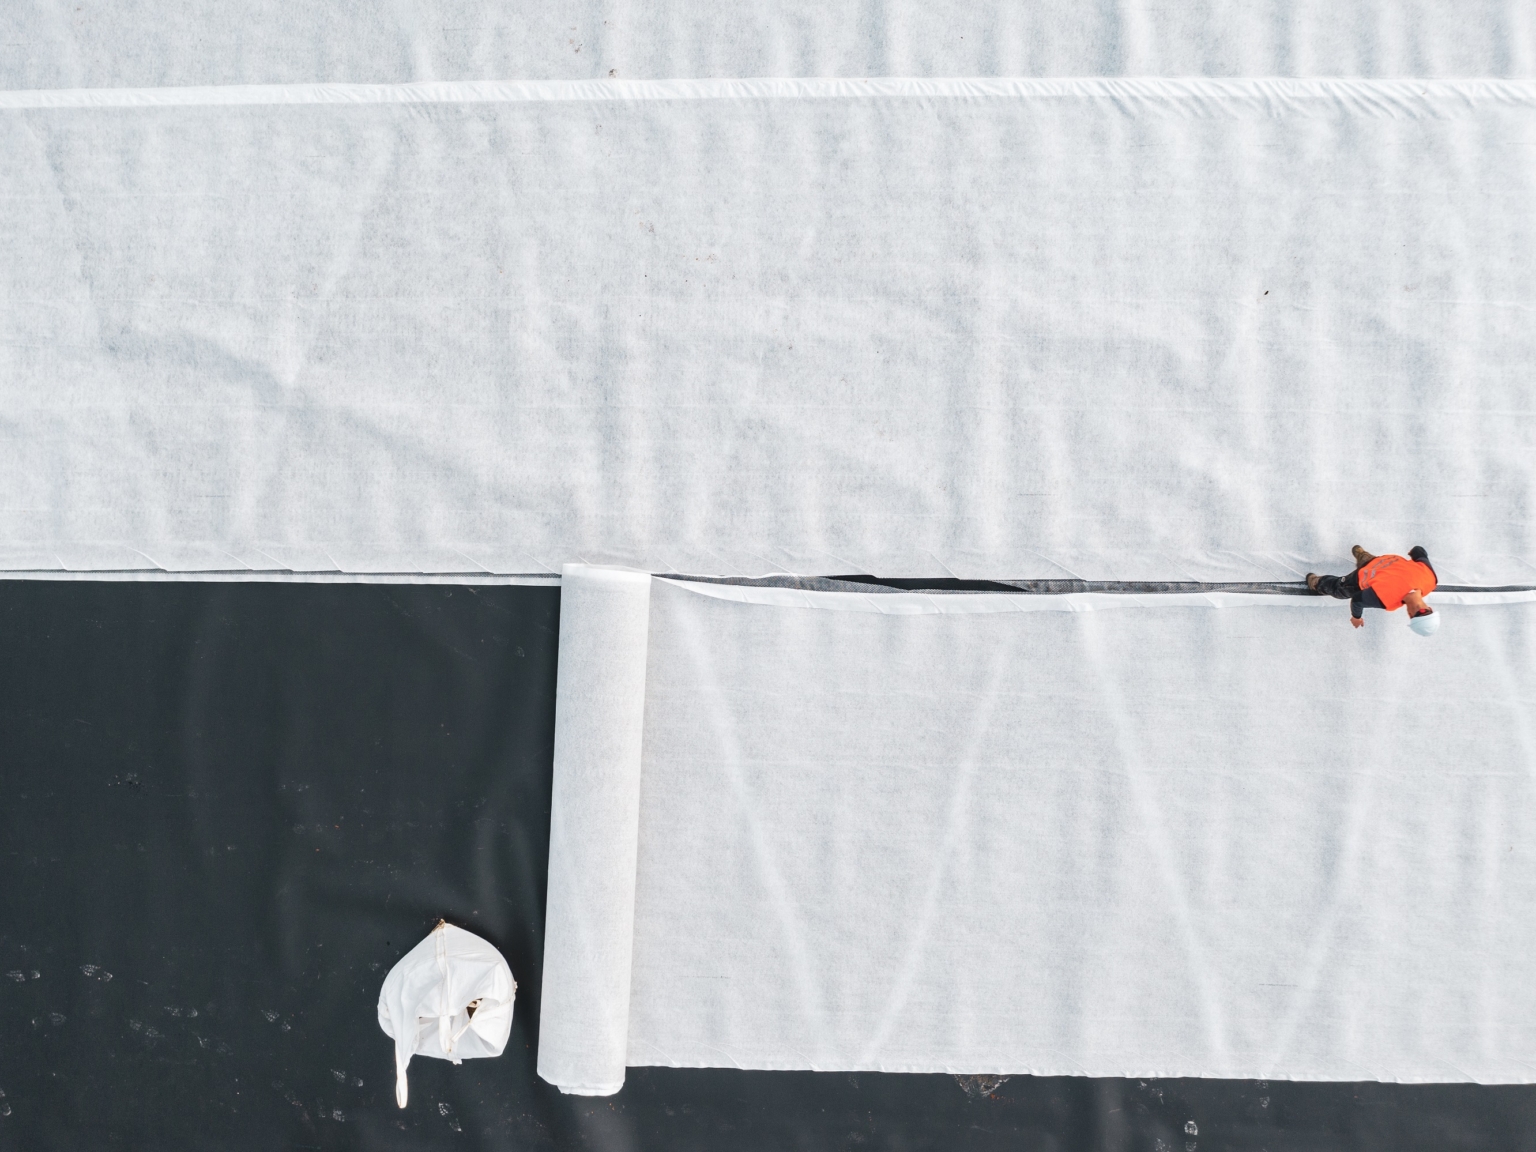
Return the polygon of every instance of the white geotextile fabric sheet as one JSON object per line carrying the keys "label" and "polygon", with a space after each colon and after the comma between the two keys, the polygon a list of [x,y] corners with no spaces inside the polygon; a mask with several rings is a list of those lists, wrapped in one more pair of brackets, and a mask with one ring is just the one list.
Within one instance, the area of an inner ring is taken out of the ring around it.
{"label": "white geotextile fabric sheet", "polygon": [[[559,700],[601,704],[601,684],[644,679],[643,749],[635,765],[633,706],[617,710],[627,752],[597,739],[558,748],[539,1072],[570,1091],[613,1092],[628,1065],[1356,1080],[1520,1082],[1536,1081],[1536,985],[1531,981],[1536,864],[1536,602],[1441,601],[1446,623],[1431,641],[1412,635],[1400,614],[1371,613],[1364,633],[1349,628],[1347,606],[1333,600],[1269,597],[1170,598],[801,594],[799,603],[755,602],[760,592],[567,569]],[[566,837],[561,828],[599,811],[609,815]],[[590,636],[568,658],[566,630]]]}
{"label": "white geotextile fabric sheet", "polygon": [[1149,579],[1297,579],[1362,543],[1376,551],[1425,544],[1447,583],[1532,584],[1536,462],[1536,287],[1536,89],[1531,81],[623,81],[392,88],[0,94],[0,564],[7,568],[538,573],[577,558],[656,571]]}
{"label": "white geotextile fabric sheet", "polygon": [[1165,0],[883,0],[879,4],[831,5],[811,0],[759,0],[735,5],[684,0],[429,0],[383,4],[371,0],[103,0],[80,6],[52,0],[9,0],[0,7],[0,89],[308,82],[784,76],[1214,75],[1231,76],[1536,76],[1536,19],[1524,0],[1198,0],[1169,5]]}

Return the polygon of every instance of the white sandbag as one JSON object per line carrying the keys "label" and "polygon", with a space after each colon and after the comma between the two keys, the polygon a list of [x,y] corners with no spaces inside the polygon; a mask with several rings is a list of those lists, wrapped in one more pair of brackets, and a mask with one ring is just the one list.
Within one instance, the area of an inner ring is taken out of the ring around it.
{"label": "white sandbag", "polygon": [[500,1056],[510,1035],[516,985],[506,961],[492,945],[474,934],[440,920],[434,931],[394,965],[383,983],[378,1006],[379,1025],[395,1042],[397,1078],[396,1096],[399,1107],[406,1107],[408,1096],[406,1069],[412,1056],[419,1054],[461,1063],[463,1059]]}

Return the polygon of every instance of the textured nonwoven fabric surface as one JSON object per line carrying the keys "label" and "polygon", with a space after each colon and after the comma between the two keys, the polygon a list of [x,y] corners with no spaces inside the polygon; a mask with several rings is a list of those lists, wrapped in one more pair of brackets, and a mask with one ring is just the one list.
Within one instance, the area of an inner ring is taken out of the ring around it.
{"label": "textured nonwoven fabric surface", "polygon": [[0,535],[7,568],[552,572],[572,560],[717,574],[880,572],[893,575],[1145,579],[1296,579],[1360,542],[1377,551],[1425,544],[1449,583],[1531,583],[1536,423],[1532,388],[1536,91],[1525,81],[1026,81],[643,83],[449,90],[415,103],[399,90],[254,95],[309,104],[2,108],[0,364]]}
{"label": "textured nonwoven fabric surface", "polygon": [[0,89],[306,82],[403,82],[429,80],[648,78],[703,76],[921,75],[1536,76],[1536,30],[1529,9],[1517,0],[1380,0],[1344,5],[1317,0],[1206,0],[1177,6],[1145,0],[952,3],[905,0],[845,7],[790,0],[722,6],[679,0],[637,4],[614,0],[561,0],[551,3],[444,0],[382,6],[353,0],[320,6],[291,0],[171,3],[166,0],[102,0],[80,6],[43,0],[14,0],[0,9]]}
{"label": "textured nonwoven fabric surface", "polygon": [[[606,938],[629,940],[629,1064],[779,1069],[1529,1083],[1536,1008],[1525,973],[1532,937],[1523,911],[1536,896],[1535,603],[1457,605],[1432,644],[1381,612],[1359,633],[1336,602],[1250,597],[1162,606],[1121,597],[955,597],[968,611],[925,610],[921,595],[871,595],[869,610],[845,611],[838,596],[802,592],[799,606],[727,599],[706,587],[654,580],[647,650],[609,653],[612,662],[645,660],[646,702],[633,922],[614,916]],[[630,788],[627,764],[585,777],[592,812]],[[564,1036],[566,1021],[548,1013],[542,1044]],[[551,925],[573,914],[552,898]],[[558,949],[546,954],[546,972],[566,963]]]}

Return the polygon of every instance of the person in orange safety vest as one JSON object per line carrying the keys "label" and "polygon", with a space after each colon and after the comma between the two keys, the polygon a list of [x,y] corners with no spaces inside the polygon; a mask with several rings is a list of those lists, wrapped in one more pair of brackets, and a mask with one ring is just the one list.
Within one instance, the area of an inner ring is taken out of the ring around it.
{"label": "person in orange safety vest", "polygon": [[1343,577],[1310,573],[1306,577],[1307,587],[1316,594],[1351,600],[1351,625],[1357,628],[1364,626],[1363,608],[1372,607],[1393,611],[1402,606],[1406,606],[1410,626],[1417,634],[1428,636],[1438,629],[1440,617],[1426,604],[1425,597],[1437,587],[1437,578],[1424,547],[1414,546],[1407,557],[1391,554],[1374,556],[1356,544],[1352,549],[1356,562],[1355,571]]}

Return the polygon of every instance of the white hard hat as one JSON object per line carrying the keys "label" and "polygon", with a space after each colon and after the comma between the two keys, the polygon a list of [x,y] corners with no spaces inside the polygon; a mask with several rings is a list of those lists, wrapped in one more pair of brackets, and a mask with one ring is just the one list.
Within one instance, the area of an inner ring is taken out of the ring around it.
{"label": "white hard hat", "polygon": [[1440,621],[1440,615],[1432,610],[1430,612],[1411,617],[1408,622],[1411,629],[1421,636],[1430,636],[1438,629]]}

